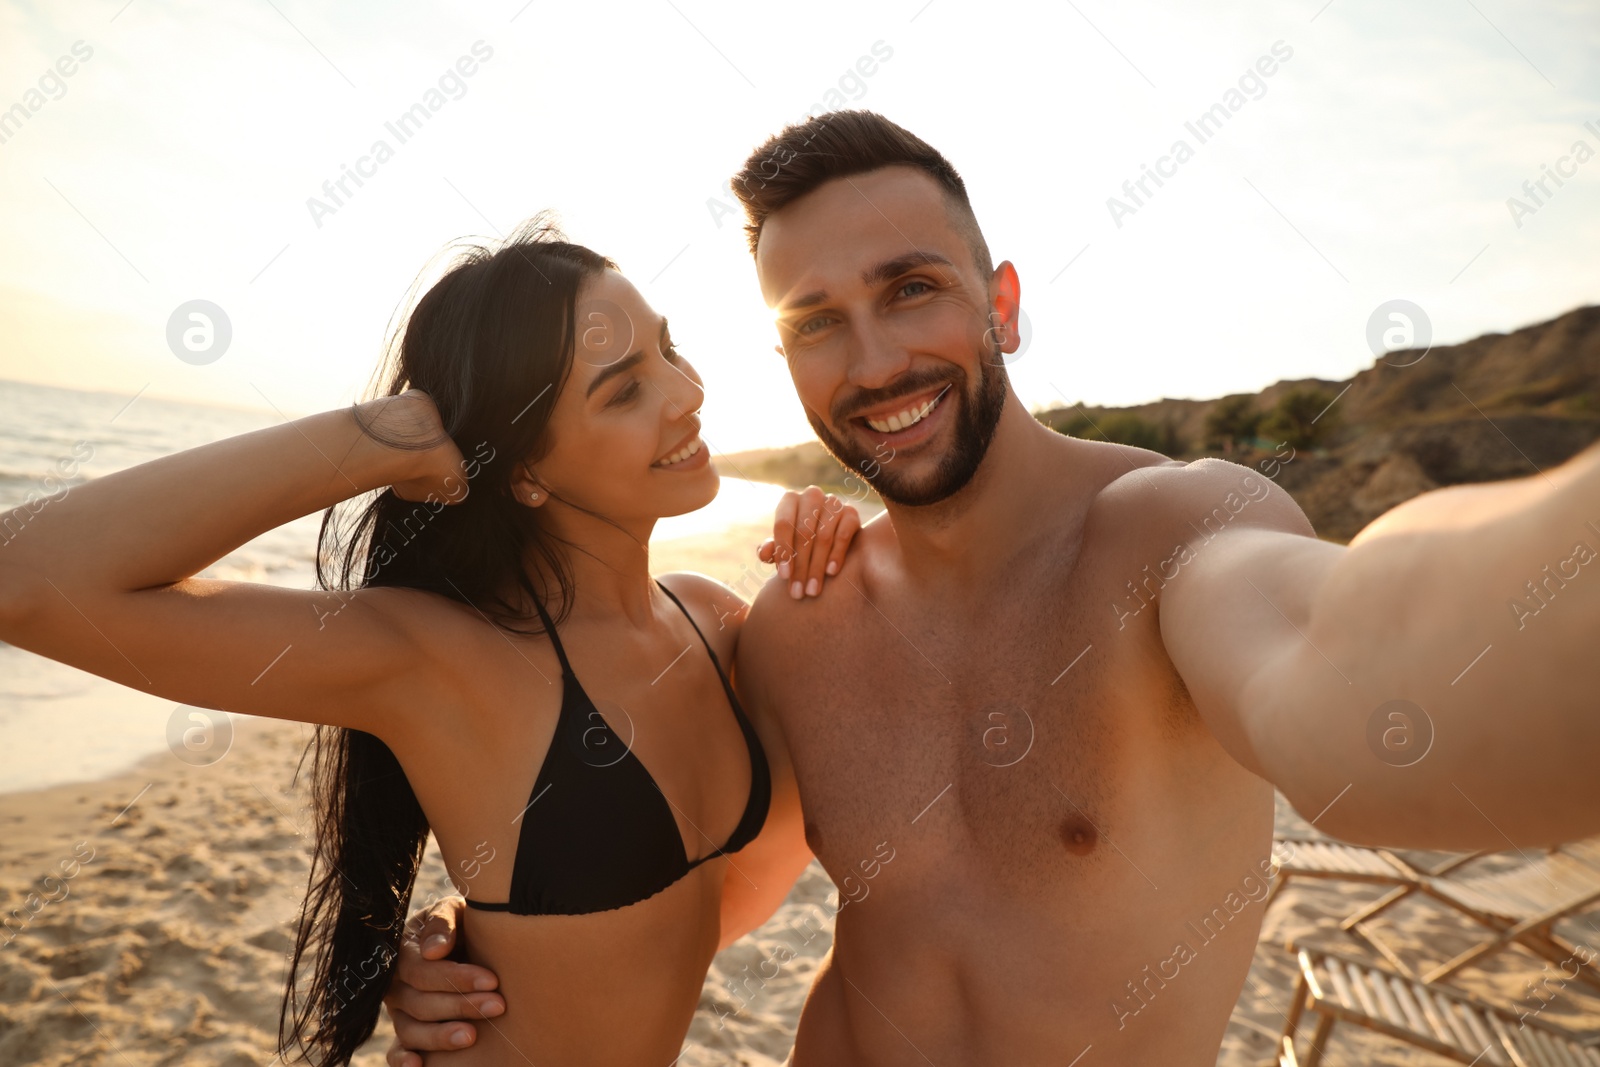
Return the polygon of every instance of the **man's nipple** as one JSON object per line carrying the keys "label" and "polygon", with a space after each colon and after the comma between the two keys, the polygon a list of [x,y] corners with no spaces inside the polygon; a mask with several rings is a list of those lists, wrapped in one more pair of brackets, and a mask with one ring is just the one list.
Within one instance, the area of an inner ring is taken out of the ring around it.
{"label": "man's nipple", "polygon": [[1061,840],[1070,853],[1080,856],[1087,855],[1094,850],[1098,842],[1098,833],[1092,823],[1080,814],[1073,814],[1064,819],[1060,829]]}

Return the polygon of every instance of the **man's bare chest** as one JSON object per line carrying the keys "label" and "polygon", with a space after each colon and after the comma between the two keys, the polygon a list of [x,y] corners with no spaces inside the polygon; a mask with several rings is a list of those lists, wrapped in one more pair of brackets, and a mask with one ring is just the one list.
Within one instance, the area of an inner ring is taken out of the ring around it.
{"label": "man's bare chest", "polygon": [[793,758],[812,848],[849,898],[842,872],[875,873],[885,853],[895,854],[895,875],[934,875],[978,861],[988,868],[1059,877],[1061,865],[1103,851],[1118,819],[1119,768],[1175,703],[1187,703],[1164,657],[1151,658],[1147,641],[1118,628],[1094,587],[1106,584],[1093,573],[1083,582],[1037,580],[972,607],[900,603],[841,585],[849,600],[806,631],[793,679],[773,700]]}

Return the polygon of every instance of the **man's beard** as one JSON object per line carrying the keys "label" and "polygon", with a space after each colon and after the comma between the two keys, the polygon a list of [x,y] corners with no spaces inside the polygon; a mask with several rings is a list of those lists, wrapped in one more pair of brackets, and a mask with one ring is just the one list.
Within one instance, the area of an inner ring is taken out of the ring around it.
{"label": "man's beard", "polygon": [[921,391],[941,380],[950,383],[943,402],[956,404],[955,442],[940,460],[932,474],[919,484],[896,469],[893,451],[867,452],[835,436],[818,416],[806,409],[807,418],[821,442],[840,463],[866,480],[886,501],[907,507],[932,505],[944,500],[964,488],[977,471],[993,438],[1003,410],[1007,388],[1007,378],[1002,354],[997,345],[991,353],[979,354],[980,377],[976,396],[969,396],[960,386],[967,380],[965,375],[935,377],[911,382],[895,391],[901,395]]}

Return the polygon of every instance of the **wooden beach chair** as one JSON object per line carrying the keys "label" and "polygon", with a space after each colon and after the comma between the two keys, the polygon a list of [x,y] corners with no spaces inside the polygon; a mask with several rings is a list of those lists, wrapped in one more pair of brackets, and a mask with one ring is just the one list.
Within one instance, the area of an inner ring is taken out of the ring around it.
{"label": "wooden beach chair", "polygon": [[1352,916],[1352,923],[1370,918],[1417,890],[1419,882],[1426,877],[1442,877],[1487,853],[1480,851],[1453,855],[1433,866],[1420,866],[1407,861],[1394,850],[1349,844],[1325,837],[1281,835],[1275,839],[1274,854],[1289,852],[1289,859],[1279,866],[1267,899],[1268,905],[1284,883],[1293,877],[1392,885],[1397,888]]}
{"label": "wooden beach chair", "polygon": [[[1288,859],[1279,866],[1264,903],[1264,912],[1291,878],[1327,880],[1393,886],[1391,890],[1341,921],[1340,928],[1369,940],[1360,926],[1419,890],[1427,877],[1442,878],[1485,853],[1475,852],[1455,855],[1429,867],[1415,866],[1392,850],[1353,845],[1322,837],[1283,836],[1276,838],[1274,854],[1288,853]],[[1375,943],[1375,948],[1389,958],[1390,953]],[[1397,967],[1400,961],[1390,959]]]}
{"label": "wooden beach chair", "polygon": [[[1600,1039],[1585,1039],[1547,1022],[1495,1006],[1450,987],[1424,984],[1327,947],[1296,946],[1287,946],[1298,959],[1299,975],[1278,1049],[1278,1067],[1314,1067],[1323,1062],[1332,1029],[1337,1022],[1347,1022],[1461,1063],[1497,1067],[1600,1067]],[[1297,1031],[1306,1014],[1317,1016],[1313,1034],[1303,1049],[1297,1046]]]}
{"label": "wooden beach chair", "polygon": [[[1469,949],[1421,976],[1425,983],[1439,982],[1515,943],[1556,964],[1577,961],[1577,947],[1554,933],[1554,924],[1600,903],[1600,870],[1559,849],[1534,854],[1524,866],[1500,873],[1454,878],[1424,877],[1417,890],[1479,923],[1493,934],[1490,940]],[[1600,972],[1581,964],[1577,978],[1600,991]]]}
{"label": "wooden beach chair", "polygon": [[[1554,924],[1600,902],[1600,869],[1561,849],[1537,852],[1518,868],[1498,873],[1450,876],[1483,852],[1458,855],[1428,869],[1414,866],[1392,851],[1346,844],[1324,839],[1280,838],[1280,845],[1292,844],[1289,861],[1282,864],[1265,901],[1268,906],[1286,881],[1294,877],[1392,885],[1392,890],[1340,921],[1340,929],[1361,938],[1402,974],[1430,983],[1441,981],[1515,943],[1558,965],[1573,960],[1576,947],[1553,933]],[[1489,940],[1418,976],[1366,925],[1372,919],[1414,893],[1422,893],[1475,922],[1493,934]],[[1581,966],[1579,979],[1600,990],[1600,975],[1590,966]],[[1593,847],[1587,842],[1572,847],[1575,851]]]}

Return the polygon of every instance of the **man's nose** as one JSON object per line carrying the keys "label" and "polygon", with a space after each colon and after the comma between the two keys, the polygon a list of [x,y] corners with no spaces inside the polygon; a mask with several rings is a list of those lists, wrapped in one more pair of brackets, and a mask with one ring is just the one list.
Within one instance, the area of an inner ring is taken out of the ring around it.
{"label": "man's nose", "polygon": [[878,323],[868,322],[853,327],[848,343],[848,378],[851,384],[862,389],[882,388],[899,378],[910,366],[909,354],[904,345]]}

